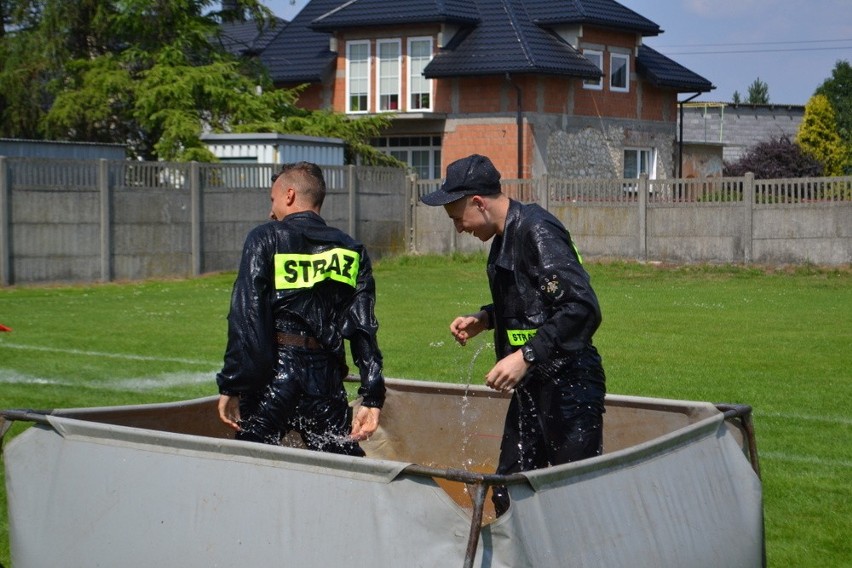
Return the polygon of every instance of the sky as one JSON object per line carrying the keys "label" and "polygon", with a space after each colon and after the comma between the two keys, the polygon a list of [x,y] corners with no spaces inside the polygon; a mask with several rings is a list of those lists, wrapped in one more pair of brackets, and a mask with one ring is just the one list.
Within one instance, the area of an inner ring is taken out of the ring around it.
{"label": "sky", "polygon": [[[664,32],[658,36],[644,38],[646,44],[710,81],[717,88],[698,97],[693,101],[731,102],[735,90],[739,92],[742,101],[747,99],[749,86],[758,78],[768,86],[769,103],[783,105],[804,105],[822,83],[830,77],[838,59],[852,63],[852,0],[621,0],[622,4],[659,25]],[[278,16],[290,21],[308,0],[262,0]],[[683,93],[680,101],[693,95]]]}

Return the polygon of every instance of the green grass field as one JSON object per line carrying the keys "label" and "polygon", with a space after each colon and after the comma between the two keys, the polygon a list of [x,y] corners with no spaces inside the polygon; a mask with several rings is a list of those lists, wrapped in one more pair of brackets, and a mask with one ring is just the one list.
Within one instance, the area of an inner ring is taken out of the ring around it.
{"label": "green grass field", "polygon": [[[588,263],[605,316],[595,341],[604,358],[610,393],[752,404],[763,478],[767,553],[770,566],[823,567],[852,566],[852,347],[852,270],[808,267],[779,270],[718,266],[666,267],[628,263]],[[0,322],[14,330],[0,335],[0,408],[53,408],[128,404],[182,399],[215,394],[214,374],[221,364],[232,273],[195,279],[84,286],[57,286],[0,289]],[[479,337],[463,348],[453,342],[447,329],[452,317],[475,310],[488,299],[483,256],[401,257],[376,264],[380,337],[387,377],[479,383],[494,359],[489,337]],[[5,486],[0,494],[0,565],[10,568]],[[27,426],[16,422],[6,441]]]}

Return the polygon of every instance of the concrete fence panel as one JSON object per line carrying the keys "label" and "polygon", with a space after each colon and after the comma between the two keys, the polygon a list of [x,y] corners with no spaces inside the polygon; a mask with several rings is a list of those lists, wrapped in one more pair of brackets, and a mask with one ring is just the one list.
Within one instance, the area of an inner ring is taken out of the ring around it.
{"label": "concrete fence panel", "polygon": [[798,206],[791,205],[759,206],[754,209],[754,262],[768,264],[795,264],[808,263],[834,265],[848,265],[852,260],[852,204],[836,202]]}
{"label": "concrete fence panel", "polygon": [[572,204],[570,205],[551,205],[550,211],[565,224],[581,254],[589,258],[639,258],[640,252],[637,240],[639,218],[637,209],[618,204],[599,204],[587,206],[583,204]]}
{"label": "concrete fence panel", "polygon": [[[181,164],[96,160],[38,160],[0,157],[0,285],[46,282],[83,282],[187,276],[236,269],[246,234],[254,227],[268,220],[271,178],[277,164]],[[678,262],[716,262],[777,264],[802,263],[845,265],[852,263],[852,177],[757,180],[749,175],[739,178],[672,180],[624,179],[608,180],[544,178],[527,180],[504,180],[506,193],[525,202],[538,202],[564,222],[585,259],[616,258]],[[465,234],[458,234],[442,207],[422,206],[419,197],[439,186],[440,180],[419,180],[398,169],[348,166],[324,166],[328,192],[322,213],[329,224],[347,231],[365,244],[374,260],[390,254],[472,252],[487,251],[490,245]]]}

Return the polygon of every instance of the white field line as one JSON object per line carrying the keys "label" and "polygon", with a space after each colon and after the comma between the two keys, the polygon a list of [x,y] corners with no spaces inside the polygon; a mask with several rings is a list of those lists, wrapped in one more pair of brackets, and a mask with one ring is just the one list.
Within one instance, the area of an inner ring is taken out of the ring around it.
{"label": "white field line", "polygon": [[74,349],[67,349],[39,346],[26,345],[4,342],[0,342],[0,348],[8,348],[22,350],[59,353],[84,356],[109,358],[140,361],[167,362],[205,366],[209,367],[213,364],[209,361],[204,361],[180,358],[175,358],[135,355],[129,354],[91,351]]}
{"label": "white field line", "polygon": [[827,459],[814,456],[794,454],[790,454],[783,452],[763,452],[758,449],[758,457],[761,462],[765,459],[772,461],[777,461],[799,463],[834,468],[852,468],[852,461],[848,460],[843,460]]}
{"label": "white field line", "polygon": [[208,372],[182,373],[167,373],[149,377],[140,377],[110,380],[89,380],[83,381],[52,378],[36,377],[18,374],[6,369],[0,369],[0,385],[7,384],[42,385],[64,386],[114,392],[147,392],[183,386],[188,386],[208,384],[210,388],[210,394],[216,394],[218,390],[215,381],[215,369]]}
{"label": "white field line", "polygon": [[0,384],[19,384],[68,386],[111,391],[129,391],[142,392],[174,387],[190,385],[209,384],[211,388],[211,394],[215,394],[218,390],[215,383],[215,374],[218,369],[214,362],[180,358],[148,356],[120,353],[115,353],[26,345],[4,342],[0,342],[0,349],[6,348],[30,351],[55,353],[100,358],[105,358],[129,361],[143,361],[173,363],[202,367],[206,370],[195,372],[166,373],[154,376],[111,380],[89,380],[85,381],[27,376],[21,375],[7,369],[0,368]]}
{"label": "white field line", "polygon": [[831,424],[852,425],[852,418],[844,416],[822,415],[811,415],[795,413],[764,413],[755,411],[754,416],[755,420],[763,418],[778,419],[800,421],[827,422]]}
{"label": "white field line", "polygon": [[[809,464],[823,467],[840,468],[848,469],[852,467],[852,461],[848,460],[828,459],[811,455],[790,454],[785,452],[771,451],[760,451],[759,433],[758,436],[758,454],[760,460],[779,461],[783,462]],[[811,415],[795,413],[760,413],[756,412],[754,417],[756,421],[762,418],[773,419],[779,419],[787,421],[814,422],[826,423],[831,425],[848,426],[852,425],[852,419],[843,416],[821,415]],[[757,425],[758,431],[761,426]]]}

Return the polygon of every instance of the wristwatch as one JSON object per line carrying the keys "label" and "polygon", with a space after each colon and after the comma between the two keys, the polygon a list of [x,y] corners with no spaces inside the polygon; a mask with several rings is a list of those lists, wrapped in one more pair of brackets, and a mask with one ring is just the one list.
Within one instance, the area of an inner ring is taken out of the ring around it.
{"label": "wristwatch", "polygon": [[528,345],[524,345],[521,349],[523,357],[526,362],[530,364],[534,364],[536,359],[535,354],[532,348]]}

